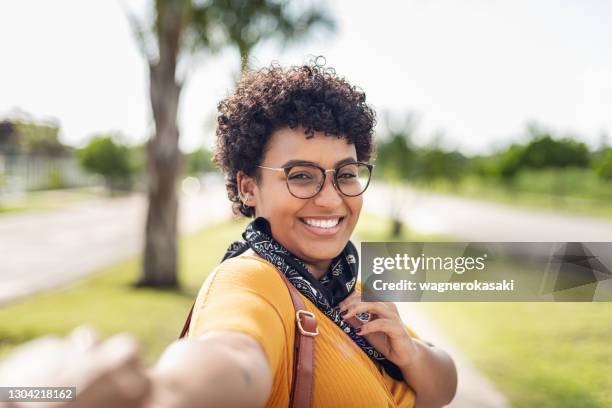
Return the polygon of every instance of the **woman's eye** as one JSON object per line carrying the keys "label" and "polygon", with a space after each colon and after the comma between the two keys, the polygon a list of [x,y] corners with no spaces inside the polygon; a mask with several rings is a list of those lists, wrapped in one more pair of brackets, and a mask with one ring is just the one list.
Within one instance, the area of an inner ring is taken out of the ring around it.
{"label": "woman's eye", "polygon": [[296,174],[292,174],[289,176],[289,180],[307,180],[311,178],[310,175],[309,175],[305,173],[298,173]]}
{"label": "woman's eye", "polygon": [[343,173],[339,175],[338,178],[343,179],[350,179],[356,177],[356,175],[352,173]]}

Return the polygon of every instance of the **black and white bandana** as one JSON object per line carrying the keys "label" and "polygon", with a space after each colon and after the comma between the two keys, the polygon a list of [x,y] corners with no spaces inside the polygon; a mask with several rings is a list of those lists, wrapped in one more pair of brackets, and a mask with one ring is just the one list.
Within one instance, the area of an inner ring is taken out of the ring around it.
{"label": "black and white bandana", "polygon": [[[242,235],[245,241],[237,241],[231,244],[222,260],[238,256],[250,248],[261,257],[272,264],[287,277],[290,282],[308,299],[347,334],[374,362],[380,364],[391,377],[397,380],[403,380],[403,376],[399,367],[387,359],[361,336],[357,334],[354,328],[342,319],[337,306],[340,302],[350,295],[354,289],[358,273],[359,260],[357,250],[350,240],[339,256],[333,259],[326,273],[319,281],[312,275],[302,261],[291,253],[273,238],[269,222],[264,217],[259,217],[250,223]],[[368,313],[358,315],[363,320],[368,320]]]}

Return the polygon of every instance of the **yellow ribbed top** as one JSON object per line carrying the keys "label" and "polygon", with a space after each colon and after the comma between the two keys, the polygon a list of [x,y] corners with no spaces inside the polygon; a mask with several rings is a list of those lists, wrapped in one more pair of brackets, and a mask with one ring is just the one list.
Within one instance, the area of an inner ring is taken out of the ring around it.
{"label": "yellow ribbed top", "polygon": [[[266,407],[288,407],[292,377],[295,321],[294,308],[287,288],[273,265],[257,256],[242,255],[223,262],[209,275],[198,294],[188,337],[195,338],[211,330],[231,330],[249,334],[261,344],[274,375],[272,392]],[[395,380],[379,367],[334,323],[306,298],[302,296],[308,310],[315,314],[320,334],[315,339],[315,351],[313,397],[313,407],[414,407],[414,392],[405,382]]]}

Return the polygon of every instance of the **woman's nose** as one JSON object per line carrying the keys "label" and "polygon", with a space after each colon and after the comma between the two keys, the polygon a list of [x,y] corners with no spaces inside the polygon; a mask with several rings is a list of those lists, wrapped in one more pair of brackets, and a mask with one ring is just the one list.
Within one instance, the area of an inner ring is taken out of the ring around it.
{"label": "woman's nose", "polygon": [[316,205],[323,207],[335,208],[342,204],[343,198],[342,200],[341,194],[336,188],[333,183],[333,175],[328,175],[321,189],[315,197],[314,197]]}

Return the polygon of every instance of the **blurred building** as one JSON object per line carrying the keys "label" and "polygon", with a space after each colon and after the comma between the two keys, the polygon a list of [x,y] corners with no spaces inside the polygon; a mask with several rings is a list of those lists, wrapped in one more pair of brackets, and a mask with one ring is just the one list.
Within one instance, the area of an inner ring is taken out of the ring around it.
{"label": "blurred building", "polygon": [[59,127],[52,123],[39,123],[5,120],[0,122],[0,193],[15,193],[36,190],[82,187],[96,184],[96,179],[84,171],[79,165],[72,149],[59,143],[58,136]]}

